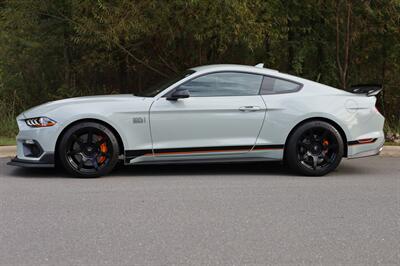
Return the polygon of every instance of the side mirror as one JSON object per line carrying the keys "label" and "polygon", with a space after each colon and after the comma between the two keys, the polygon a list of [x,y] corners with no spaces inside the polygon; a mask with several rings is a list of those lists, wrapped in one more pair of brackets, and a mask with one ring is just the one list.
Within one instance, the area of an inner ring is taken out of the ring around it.
{"label": "side mirror", "polygon": [[172,94],[167,97],[167,100],[171,100],[175,101],[179,99],[185,98],[189,98],[190,96],[190,94],[188,90],[186,89],[176,89]]}

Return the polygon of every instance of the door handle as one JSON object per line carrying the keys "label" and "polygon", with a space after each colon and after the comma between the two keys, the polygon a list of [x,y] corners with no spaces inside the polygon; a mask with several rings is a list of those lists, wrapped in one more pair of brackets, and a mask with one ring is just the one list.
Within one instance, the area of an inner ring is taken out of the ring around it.
{"label": "door handle", "polygon": [[239,111],[246,112],[253,112],[261,110],[261,107],[257,106],[243,106],[239,108]]}

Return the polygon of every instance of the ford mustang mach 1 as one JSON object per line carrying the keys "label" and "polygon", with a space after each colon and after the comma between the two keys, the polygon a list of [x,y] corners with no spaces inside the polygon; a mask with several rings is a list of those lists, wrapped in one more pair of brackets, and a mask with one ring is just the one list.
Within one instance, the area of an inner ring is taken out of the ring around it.
{"label": "ford mustang mach 1", "polygon": [[225,65],[211,65],[192,68],[175,79],[139,95],[115,95],[80,97],[50,102],[25,111],[17,117],[19,132],[17,139],[17,156],[8,164],[31,167],[52,167],[58,164],[77,177],[96,177],[110,173],[119,160],[128,165],[177,163],[195,163],[284,160],[290,168],[299,174],[321,176],[333,171],[344,157],[355,158],[380,154],[384,141],[383,127],[384,118],[375,107],[376,96],[382,88],[374,86],[356,86],[349,92],[259,66]]}

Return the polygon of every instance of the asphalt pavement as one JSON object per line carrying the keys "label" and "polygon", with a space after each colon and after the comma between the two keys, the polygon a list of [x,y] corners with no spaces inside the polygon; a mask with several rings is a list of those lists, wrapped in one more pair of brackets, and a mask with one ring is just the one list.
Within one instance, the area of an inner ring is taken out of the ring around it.
{"label": "asphalt pavement", "polygon": [[74,179],[56,169],[26,169],[6,166],[7,159],[0,159],[0,265],[203,265],[263,265],[267,264],[286,265],[400,265],[400,158],[371,157],[357,160],[344,160],[336,171],[324,177],[311,177],[295,176],[278,163],[123,167],[109,176],[95,179]]}

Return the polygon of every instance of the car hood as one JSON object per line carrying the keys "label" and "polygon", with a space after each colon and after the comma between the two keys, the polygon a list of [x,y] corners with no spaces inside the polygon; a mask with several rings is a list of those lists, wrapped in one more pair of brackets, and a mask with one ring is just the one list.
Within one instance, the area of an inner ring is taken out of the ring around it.
{"label": "car hood", "polygon": [[134,101],[143,101],[144,97],[138,97],[131,94],[122,94],[120,95],[110,95],[90,96],[71,98],[49,102],[43,104],[32,108],[23,112],[19,117],[22,118],[30,118],[40,116],[44,116],[48,113],[54,111],[59,108],[62,107],[74,105],[78,107],[83,105],[92,104],[97,104],[106,105],[107,103],[111,103],[115,104],[118,100],[119,102]]}

